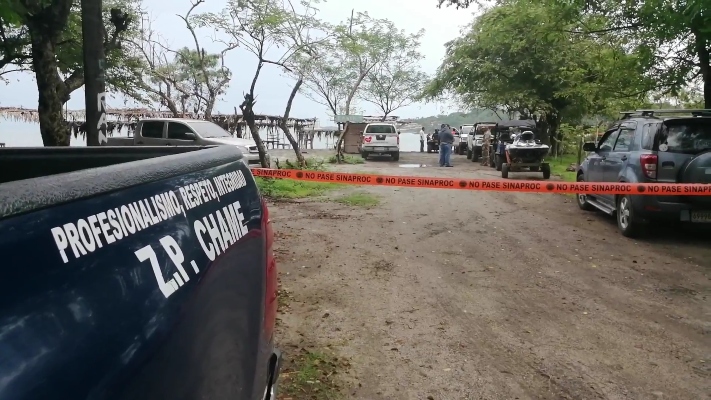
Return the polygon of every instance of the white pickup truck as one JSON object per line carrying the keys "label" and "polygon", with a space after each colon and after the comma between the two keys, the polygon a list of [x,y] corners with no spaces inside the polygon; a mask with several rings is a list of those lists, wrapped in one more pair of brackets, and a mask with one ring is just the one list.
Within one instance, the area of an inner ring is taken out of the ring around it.
{"label": "white pickup truck", "polygon": [[248,165],[259,165],[260,161],[256,143],[252,140],[233,137],[231,134],[215,123],[203,120],[171,118],[152,118],[138,121],[134,134],[127,137],[110,137],[105,145],[112,146],[203,146],[226,145],[236,146],[242,153]]}
{"label": "white pickup truck", "polygon": [[471,158],[468,149],[468,140],[470,133],[473,129],[475,125],[471,124],[467,124],[459,126],[460,138],[460,143],[457,149],[457,153],[461,155],[467,153],[467,158]]}
{"label": "white pickup truck", "polygon": [[486,129],[492,129],[496,126],[497,122],[480,122],[475,124],[472,128],[472,132],[468,138],[467,154],[467,158],[472,160],[472,162],[477,162],[482,155],[482,149],[483,139],[484,133]]}

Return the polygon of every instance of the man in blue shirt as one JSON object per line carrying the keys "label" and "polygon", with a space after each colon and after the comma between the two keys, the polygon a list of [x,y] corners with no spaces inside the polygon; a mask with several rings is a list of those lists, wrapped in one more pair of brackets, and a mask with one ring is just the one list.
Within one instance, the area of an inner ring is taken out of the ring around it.
{"label": "man in blue shirt", "polygon": [[440,154],[439,163],[440,167],[454,167],[451,164],[451,155],[454,141],[454,137],[451,130],[450,126],[446,124],[441,124],[441,127],[438,133],[440,144]]}

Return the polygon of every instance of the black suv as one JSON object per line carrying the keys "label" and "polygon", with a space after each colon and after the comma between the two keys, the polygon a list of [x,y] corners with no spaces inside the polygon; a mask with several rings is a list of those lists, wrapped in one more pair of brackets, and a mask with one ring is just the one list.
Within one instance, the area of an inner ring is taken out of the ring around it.
{"label": "black suv", "polygon": [[[638,110],[620,113],[624,116],[609,128],[597,143],[585,143],[583,150],[590,152],[578,169],[577,178],[578,182],[679,183],[711,184],[711,110]],[[711,225],[711,196],[645,195],[591,195],[579,194],[577,198],[579,207],[584,210],[599,209],[611,215],[616,214],[618,227],[624,236],[632,237],[639,234],[645,223],[661,220]]]}

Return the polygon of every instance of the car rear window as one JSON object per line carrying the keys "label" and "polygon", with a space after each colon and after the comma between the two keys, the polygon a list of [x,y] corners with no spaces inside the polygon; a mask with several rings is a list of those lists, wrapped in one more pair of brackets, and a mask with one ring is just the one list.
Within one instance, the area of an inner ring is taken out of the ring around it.
{"label": "car rear window", "polygon": [[395,127],[391,125],[368,125],[365,132],[366,133],[381,134],[396,133]]}
{"label": "car rear window", "polygon": [[703,119],[701,120],[673,120],[664,122],[664,126],[659,135],[659,150],[678,153],[696,154],[706,150],[711,150],[711,119]]}

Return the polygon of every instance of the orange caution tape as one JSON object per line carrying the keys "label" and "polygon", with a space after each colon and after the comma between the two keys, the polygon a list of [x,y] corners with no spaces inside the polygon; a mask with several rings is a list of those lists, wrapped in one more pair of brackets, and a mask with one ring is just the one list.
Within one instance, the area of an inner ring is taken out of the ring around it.
{"label": "orange caution tape", "polygon": [[604,183],[586,182],[582,183],[566,182],[465,179],[407,176],[376,175],[352,173],[322,172],[297,170],[252,168],[253,176],[272,178],[359,185],[387,186],[487,191],[547,193],[596,194],[670,195],[701,196],[711,196],[711,185],[705,184],[621,183]]}

